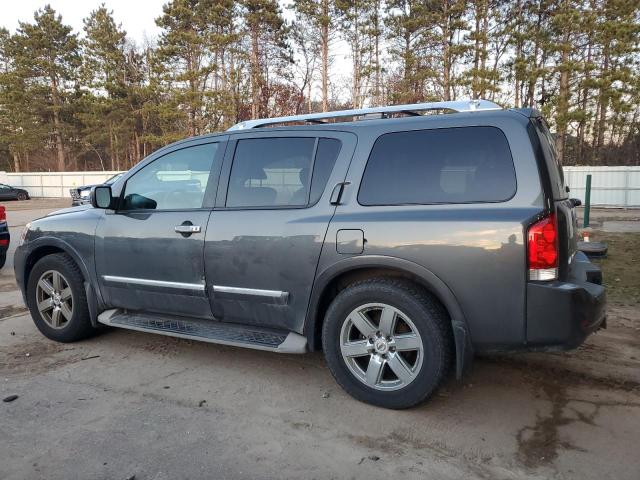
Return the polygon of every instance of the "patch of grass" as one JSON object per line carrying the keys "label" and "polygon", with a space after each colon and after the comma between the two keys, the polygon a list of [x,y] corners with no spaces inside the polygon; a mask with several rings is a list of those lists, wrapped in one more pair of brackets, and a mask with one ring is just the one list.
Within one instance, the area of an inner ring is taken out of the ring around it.
{"label": "patch of grass", "polygon": [[611,233],[595,231],[590,240],[605,242],[608,246],[608,253],[605,259],[591,260],[603,269],[603,282],[607,289],[607,298],[610,303],[633,306],[640,303],[640,233]]}

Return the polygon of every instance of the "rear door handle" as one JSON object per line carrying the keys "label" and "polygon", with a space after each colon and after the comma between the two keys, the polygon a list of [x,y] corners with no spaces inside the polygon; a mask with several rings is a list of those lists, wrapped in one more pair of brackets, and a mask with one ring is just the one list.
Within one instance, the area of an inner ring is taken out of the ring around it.
{"label": "rear door handle", "polygon": [[342,182],[337,184],[336,184],[332,192],[330,199],[330,205],[339,205],[341,202],[345,187],[351,183],[349,182]]}

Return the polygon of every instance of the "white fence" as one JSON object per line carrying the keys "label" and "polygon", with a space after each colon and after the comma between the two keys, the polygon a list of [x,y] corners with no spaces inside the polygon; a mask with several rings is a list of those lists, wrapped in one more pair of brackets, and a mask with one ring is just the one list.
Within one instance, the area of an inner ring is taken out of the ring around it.
{"label": "white fence", "polygon": [[85,185],[100,184],[114,175],[119,172],[107,171],[95,171],[93,172],[66,172],[62,173],[56,172],[11,173],[0,172],[0,183],[4,183],[27,190],[32,197],[70,197],[69,189]]}
{"label": "white fence", "polygon": [[571,188],[570,197],[579,198],[585,203],[586,178],[587,174],[592,174],[591,193],[591,204],[597,206],[620,207],[640,207],[640,166],[622,167],[604,166],[598,167],[575,166],[577,167],[564,167],[565,183]]}
{"label": "white fence", "polygon": [[[592,174],[591,204],[598,206],[621,207],[640,207],[640,167],[564,167],[566,184],[571,188],[571,197],[581,199],[584,203],[584,198],[587,174]],[[0,182],[26,189],[32,197],[69,197],[69,189],[77,186],[99,184],[117,173],[110,172],[75,172],[53,173],[10,173],[0,172]]]}

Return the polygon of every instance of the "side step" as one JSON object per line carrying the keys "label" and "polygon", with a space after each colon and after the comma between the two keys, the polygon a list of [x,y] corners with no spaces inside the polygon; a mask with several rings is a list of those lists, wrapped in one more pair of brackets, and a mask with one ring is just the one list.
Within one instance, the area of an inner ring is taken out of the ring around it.
{"label": "side step", "polygon": [[130,312],[118,309],[104,311],[98,317],[98,322],[109,326],[159,334],[175,337],[220,344],[284,353],[305,353],[307,341],[304,336],[291,332],[245,325],[225,323],[212,320],[204,320],[182,317],[173,317],[165,315],[136,312]]}

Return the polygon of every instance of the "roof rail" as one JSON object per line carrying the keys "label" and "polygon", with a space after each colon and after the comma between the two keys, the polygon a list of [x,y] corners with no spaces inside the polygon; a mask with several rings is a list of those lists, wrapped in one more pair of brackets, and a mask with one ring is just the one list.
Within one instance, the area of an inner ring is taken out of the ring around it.
{"label": "roof rail", "polygon": [[461,100],[459,101],[451,101],[433,102],[388,106],[355,109],[297,115],[263,119],[249,120],[238,123],[231,127],[226,131],[242,130],[292,122],[327,123],[325,120],[343,117],[364,117],[378,114],[382,118],[389,114],[400,113],[407,115],[419,116],[421,111],[440,110],[451,110],[457,112],[466,112],[496,110],[503,109],[498,105],[488,100]]}

